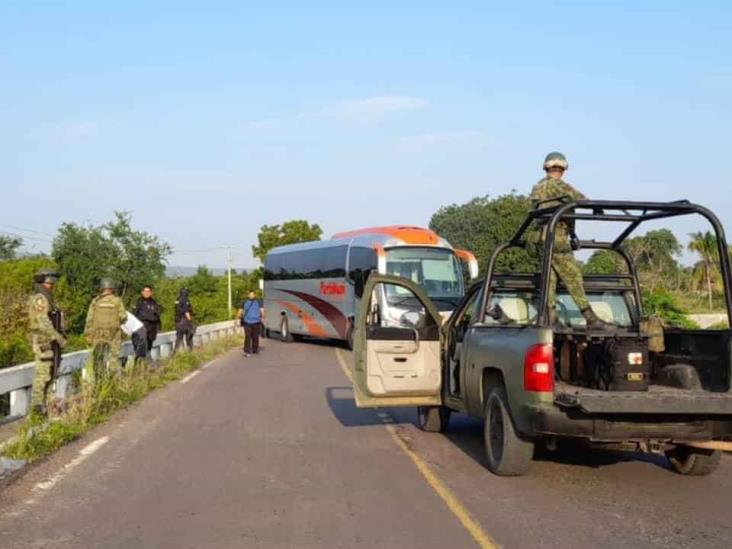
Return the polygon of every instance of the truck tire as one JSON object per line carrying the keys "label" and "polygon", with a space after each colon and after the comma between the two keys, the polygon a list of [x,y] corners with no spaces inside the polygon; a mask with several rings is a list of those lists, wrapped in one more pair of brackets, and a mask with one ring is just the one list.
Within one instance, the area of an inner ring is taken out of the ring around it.
{"label": "truck tire", "polygon": [[679,474],[693,476],[705,476],[710,474],[716,470],[721,460],[722,452],[717,450],[711,450],[697,449],[680,445],[666,452],[666,456],[670,463],[673,470]]}
{"label": "truck tire", "polygon": [[448,425],[451,413],[450,409],[444,406],[419,406],[417,410],[418,425],[421,430],[428,432],[442,432]]}
{"label": "truck tire", "polygon": [[534,451],[534,443],[523,439],[516,432],[510,412],[505,388],[501,385],[495,385],[489,389],[485,403],[484,441],[488,468],[492,473],[502,476],[520,476],[527,472],[531,465]]}
{"label": "truck tire", "polygon": [[287,317],[283,315],[280,325],[280,340],[284,342],[290,343],[294,340],[292,334],[289,329],[289,325]]}

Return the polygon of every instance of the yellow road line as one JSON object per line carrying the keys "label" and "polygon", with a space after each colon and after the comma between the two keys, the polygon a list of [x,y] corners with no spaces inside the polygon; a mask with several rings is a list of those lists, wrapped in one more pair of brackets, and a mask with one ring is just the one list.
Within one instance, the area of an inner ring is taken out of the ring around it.
{"label": "yellow road line", "polygon": [[[384,426],[398,447],[409,457],[428,484],[443,501],[481,548],[486,549],[494,549],[498,546],[471,515],[467,509],[454,494],[440,479],[423,459],[409,447],[406,441],[393,424],[386,423]],[[351,369],[339,349],[336,349],[337,359],[342,370],[351,383],[353,380]]]}

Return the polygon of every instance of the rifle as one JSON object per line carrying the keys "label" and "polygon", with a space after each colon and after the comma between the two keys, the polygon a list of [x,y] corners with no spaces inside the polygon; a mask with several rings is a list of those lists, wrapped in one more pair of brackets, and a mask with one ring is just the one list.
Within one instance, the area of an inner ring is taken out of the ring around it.
{"label": "rifle", "polygon": [[[53,359],[51,364],[50,381],[55,380],[60,370],[61,362],[62,358],[60,344],[56,341],[52,341],[51,346],[53,353]],[[48,314],[55,330],[63,336],[65,336],[63,312],[57,309],[55,309]]]}

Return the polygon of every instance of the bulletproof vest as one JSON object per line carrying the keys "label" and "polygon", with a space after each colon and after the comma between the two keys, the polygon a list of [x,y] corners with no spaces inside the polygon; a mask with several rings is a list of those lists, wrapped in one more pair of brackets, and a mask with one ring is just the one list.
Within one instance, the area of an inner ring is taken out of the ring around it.
{"label": "bulletproof vest", "polygon": [[94,307],[94,323],[93,328],[96,330],[115,330],[119,329],[121,324],[120,322],[119,311],[116,300],[103,297],[97,300]]}

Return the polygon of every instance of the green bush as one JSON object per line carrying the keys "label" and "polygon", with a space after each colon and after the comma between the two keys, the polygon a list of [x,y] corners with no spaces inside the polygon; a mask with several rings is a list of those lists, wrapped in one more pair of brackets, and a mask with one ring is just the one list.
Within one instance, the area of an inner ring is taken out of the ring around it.
{"label": "green bush", "polygon": [[686,311],[683,309],[675,295],[665,290],[656,290],[656,291],[643,294],[643,299],[644,311],[646,314],[655,315],[661,318],[667,325],[687,329],[693,329],[698,328],[697,324],[688,318]]}

